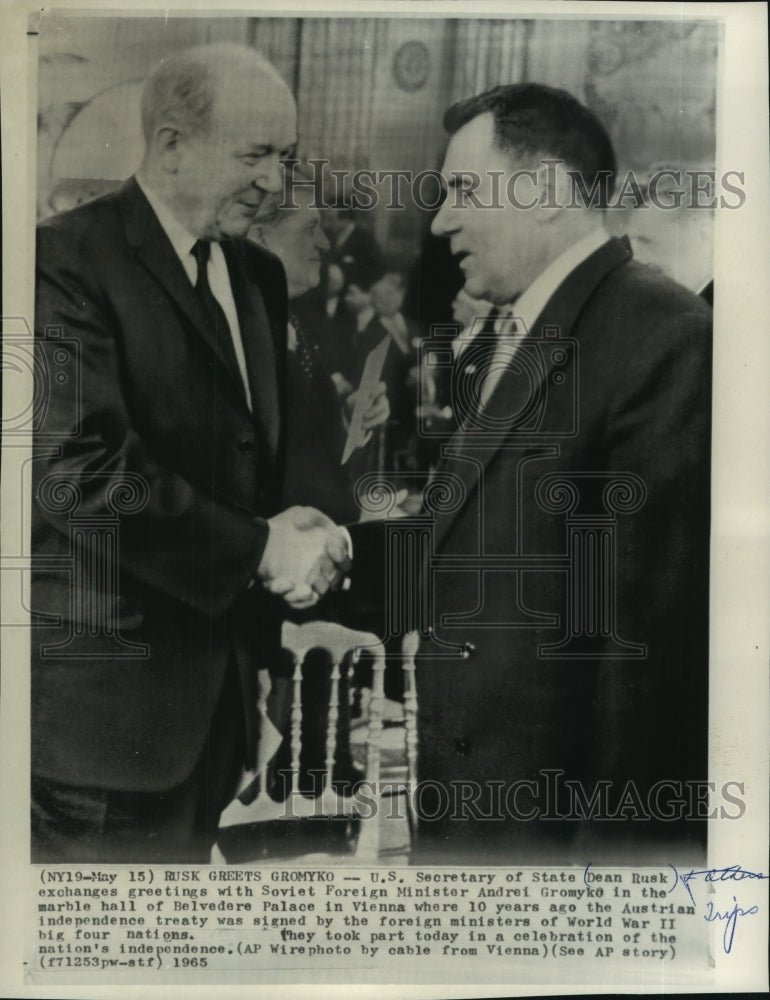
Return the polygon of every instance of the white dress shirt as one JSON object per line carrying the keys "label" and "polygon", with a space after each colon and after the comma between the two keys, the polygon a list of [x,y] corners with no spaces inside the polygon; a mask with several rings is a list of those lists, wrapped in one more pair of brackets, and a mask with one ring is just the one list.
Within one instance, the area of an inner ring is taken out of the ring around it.
{"label": "white dress shirt", "polygon": [[528,287],[509,308],[503,307],[494,327],[499,338],[498,345],[480,395],[481,408],[486,405],[506,368],[541,314],[549,300],[570,273],[611,238],[603,227],[598,227],[559,255]]}
{"label": "white dress shirt", "polygon": [[[245,356],[237,312],[225,258],[219,243],[211,241],[210,254],[207,266],[207,273],[211,290],[225,314],[231,335],[235,354],[249,407],[252,407]],[[150,204],[182,264],[194,288],[197,280],[197,262],[192,252],[197,239],[177,218],[168,206],[137,176],[137,181]]]}

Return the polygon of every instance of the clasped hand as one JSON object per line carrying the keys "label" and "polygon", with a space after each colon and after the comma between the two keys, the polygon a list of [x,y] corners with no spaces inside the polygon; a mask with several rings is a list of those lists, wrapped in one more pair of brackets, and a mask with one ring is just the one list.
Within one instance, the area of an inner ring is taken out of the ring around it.
{"label": "clasped hand", "polygon": [[338,585],[351,566],[347,534],[323,513],[311,507],[294,506],[269,519],[269,536],[258,570],[258,576],[270,592],[283,597],[287,604],[296,609],[308,608],[315,604],[321,596]]}

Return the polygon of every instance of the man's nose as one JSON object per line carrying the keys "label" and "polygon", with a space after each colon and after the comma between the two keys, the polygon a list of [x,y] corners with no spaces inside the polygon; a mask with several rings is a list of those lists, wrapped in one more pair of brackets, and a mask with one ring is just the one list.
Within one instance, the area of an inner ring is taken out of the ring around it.
{"label": "man's nose", "polygon": [[447,236],[456,229],[456,222],[453,218],[453,214],[450,208],[450,198],[447,196],[435,216],[431,224],[431,232],[436,236],[443,237]]}
{"label": "man's nose", "polygon": [[282,192],[284,183],[284,168],[279,157],[278,152],[264,158],[260,164],[260,169],[254,180],[254,185],[266,192],[276,194]]}
{"label": "man's nose", "polygon": [[316,228],[315,241],[315,247],[320,251],[327,251],[330,247],[330,243],[328,238],[322,227],[319,224]]}

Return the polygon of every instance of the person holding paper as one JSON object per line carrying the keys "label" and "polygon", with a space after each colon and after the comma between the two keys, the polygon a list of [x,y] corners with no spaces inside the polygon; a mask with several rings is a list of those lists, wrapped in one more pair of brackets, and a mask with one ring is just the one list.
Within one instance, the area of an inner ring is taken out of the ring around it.
{"label": "person holding paper", "polygon": [[146,82],[140,107],[146,147],[139,169],[117,192],[45,222],[37,233],[36,335],[40,372],[51,372],[37,417],[33,471],[32,574],[32,859],[36,862],[207,862],[220,815],[244,766],[253,764],[257,735],[255,684],[258,667],[279,654],[284,593],[299,607],[310,606],[338,580],[347,556],[344,535],[317,509],[281,507],[281,471],[286,440],[284,386],[287,308],[285,277],[278,260],[243,240],[265,195],[282,190],[281,159],[291,154],[296,140],[294,100],[283,79],[253,48],[210,44],[168,57]]}
{"label": "person holding paper", "polygon": [[387,290],[395,274],[381,263],[376,265],[351,265],[345,270],[347,284],[344,299],[346,306],[355,318],[356,330],[353,336],[352,349],[342,374],[354,385],[359,385],[365,376],[372,372],[375,359],[378,367],[377,375],[385,383],[391,406],[392,419],[387,431],[385,454],[385,469],[394,469],[396,452],[404,449],[414,422],[415,405],[410,386],[410,370],[413,360],[412,344],[395,337],[387,324],[391,316],[381,316],[378,306],[386,305],[387,312],[389,296]]}

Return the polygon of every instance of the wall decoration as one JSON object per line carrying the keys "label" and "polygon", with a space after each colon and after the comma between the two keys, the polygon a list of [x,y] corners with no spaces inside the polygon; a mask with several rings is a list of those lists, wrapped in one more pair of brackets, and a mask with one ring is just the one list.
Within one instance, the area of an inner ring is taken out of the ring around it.
{"label": "wall decoration", "polygon": [[418,90],[423,87],[428,77],[430,66],[430,62],[428,50],[424,43],[417,41],[408,41],[401,45],[395,54],[393,62],[393,73],[396,83],[401,89],[409,92]]}

